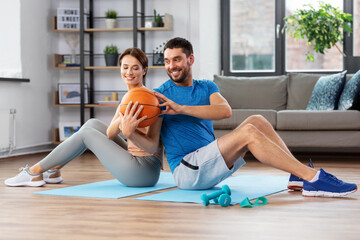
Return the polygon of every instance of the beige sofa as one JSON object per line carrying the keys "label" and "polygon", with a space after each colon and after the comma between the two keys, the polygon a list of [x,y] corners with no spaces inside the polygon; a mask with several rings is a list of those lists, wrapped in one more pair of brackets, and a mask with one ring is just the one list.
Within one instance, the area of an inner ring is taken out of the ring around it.
{"label": "beige sofa", "polygon": [[[265,117],[272,125],[292,151],[337,152],[360,152],[360,111],[354,110],[341,111],[337,110],[329,111],[311,111],[305,110],[316,82],[323,75],[317,74],[291,73],[285,76],[263,77],[226,77],[215,75],[213,80],[219,87],[221,93],[228,101],[233,110],[232,117],[228,119],[213,121],[216,138],[222,136],[235,128],[248,117],[255,114],[259,114]],[[352,76],[348,75],[347,80]]]}

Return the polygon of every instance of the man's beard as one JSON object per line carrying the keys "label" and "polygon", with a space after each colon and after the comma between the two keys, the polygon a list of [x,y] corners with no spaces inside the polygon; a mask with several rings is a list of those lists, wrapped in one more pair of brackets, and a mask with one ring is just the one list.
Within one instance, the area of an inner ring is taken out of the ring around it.
{"label": "man's beard", "polygon": [[189,66],[185,67],[187,68],[183,68],[183,71],[181,75],[178,79],[174,79],[172,78],[171,73],[167,72],[168,76],[170,77],[173,82],[179,83],[183,83],[186,79],[188,77],[189,71]]}

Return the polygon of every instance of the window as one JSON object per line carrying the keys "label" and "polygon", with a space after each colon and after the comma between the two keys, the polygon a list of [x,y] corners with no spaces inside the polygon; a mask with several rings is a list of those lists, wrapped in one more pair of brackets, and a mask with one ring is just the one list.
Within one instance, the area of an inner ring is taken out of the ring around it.
{"label": "window", "polygon": [[232,72],[261,71],[275,71],[275,33],[273,30],[275,27],[275,0],[254,0],[250,1],[246,0],[234,0],[230,2],[230,16],[231,20],[230,39],[230,67]]}
{"label": "window", "polygon": [[[302,39],[297,40],[286,35],[285,37],[286,41],[285,42],[286,46],[285,50],[286,58],[285,57],[286,65],[286,72],[293,71],[339,71],[343,69],[342,62],[342,54],[334,47],[331,49],[326,51],[326,54],[314,54],[314,61],[305,61],[305,54],[311,47],[306,45],[306,40]],[[296,9],[300,9],[306,4],[310,4],[317,8],[318,2],[311,0],[286,0],[286,11],[285,16],[291,15]],[[330,3],[333,7],[338,7],[343,10],[343,5],[341,1],[338,0],[332,1],[327,0],[326,3]]]}
{"label": "window", "polygon": [[[283,19],[297,9],[303,7],[304,4],[318,4],[318,1],[308,0],[254,0],[250,1],[246,0],[221,0],[222,52],[222,70],[224,75],[233,76],[255,76],[278,75],[285,74],[292,71],[305,72],[337,72],[343,69],[350,69],[349,63],[353,62],[352,58],[344,59],[341,53],[335,48],[328,50],[325,55],[319,54],[314,55],[315,59],[314,62],[306,61],[306,44],[304,40],[298,41],[281,33],[284,23]],[[350,46],[354,45],[354,53],[360,56],[360,0],[347,1],[333,0],[326,0],[326,2],[345,11],[351,13],[354,8],[353,16],[354,20],[354,34],[351,35],[351,39],[356,36]],[[347,52],[350,48],[349,44],[344,44],[344,52]],[[349,40],[345,39],[345,43]]]}
{"label": "window", "polygon": [[353,55],[356,56],[360,56],[360,0],[353,0],[353,34],[354,38],[353,41]]}

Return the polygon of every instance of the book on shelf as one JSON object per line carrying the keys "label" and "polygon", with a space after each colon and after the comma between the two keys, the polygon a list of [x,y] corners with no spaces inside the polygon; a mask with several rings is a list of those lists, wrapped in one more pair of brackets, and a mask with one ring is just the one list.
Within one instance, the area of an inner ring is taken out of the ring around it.
{"label": "book on shelf", "polygon": [[80,67],[80,64],[70,63],[61,63],[56,66],[58,67]]}
{"label": "book on shelf", "polygon": [[98,104],[101,106],[116,106],[120,104],[120,101],[98,101]]}

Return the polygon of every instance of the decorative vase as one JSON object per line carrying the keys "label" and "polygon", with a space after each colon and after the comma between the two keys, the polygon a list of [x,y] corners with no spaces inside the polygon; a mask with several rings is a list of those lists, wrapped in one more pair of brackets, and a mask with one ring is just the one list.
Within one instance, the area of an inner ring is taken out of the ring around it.
{"label": "decorative vase", "polygon": [[105,54],[105,60],[106,66],[117,66],[118,60],[118,58],[119,54]]}
{"label": "decorative vase", "polygon": [[115,28],[116,23],[116,19],[105,19],[106,28],[109,29]]}
{"label": "decorative vase", "polygon": [[72,49],[71,52],[71,62],[72,64],[76,64],[76,54],[75,49]]}

